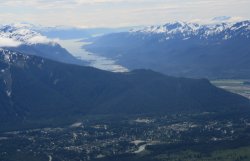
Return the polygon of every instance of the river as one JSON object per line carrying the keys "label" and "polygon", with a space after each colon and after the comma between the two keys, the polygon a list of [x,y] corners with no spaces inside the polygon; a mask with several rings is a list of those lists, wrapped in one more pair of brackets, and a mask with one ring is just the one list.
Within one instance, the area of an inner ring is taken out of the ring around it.
{"label": "river", "polygon": [[89,43],[80,41],[79,39],[75,39],[71,40],[58,40],[58,42],[62,47],[66,49],[73,55],[78,58],[86,61],[89,62],[90,66],[100,69],[115,72],[127,72],[128,70],[128,69],[116,63],[116,61],[102,56],[97,55],[97,54],[86,51],[82,46],[83,46]]}

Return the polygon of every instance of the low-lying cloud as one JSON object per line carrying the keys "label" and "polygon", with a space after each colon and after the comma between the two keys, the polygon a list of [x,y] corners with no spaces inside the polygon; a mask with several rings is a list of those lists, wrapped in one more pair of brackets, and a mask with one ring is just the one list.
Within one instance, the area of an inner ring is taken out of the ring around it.
{"label": "low-lying cloud", "polygon": [[0,47],[16,47],[22,44],[21,42],[8,38],[0,37]]}
{"label": "low-lying cloud", "polygon": [[35,37],[31,37],[31,38],[27,40],[27,43],[32,44],[47,44],[53,41],[44,36],[33,36]]}

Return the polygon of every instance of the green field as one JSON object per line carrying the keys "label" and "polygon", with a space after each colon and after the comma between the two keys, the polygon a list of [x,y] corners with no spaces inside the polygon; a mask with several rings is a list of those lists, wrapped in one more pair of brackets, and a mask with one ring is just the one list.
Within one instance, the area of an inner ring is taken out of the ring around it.
{"label": "green field", "polygon": [[215,151],[209,154],[206,154],[198,152],[188,150],[186,151],[182,151],[178,153],[163,155],[159,155],[157,158],[157,159],[167,161],[249,161],[250,157],[250,147],[241,147],[243,148],[229,149]]}
{"label": "green field", "polygon": [[214,80],[210,82],[212,83],[218,87],[222,88],[231,92],[239,94],[246,97],[250,99],[250,80]]}

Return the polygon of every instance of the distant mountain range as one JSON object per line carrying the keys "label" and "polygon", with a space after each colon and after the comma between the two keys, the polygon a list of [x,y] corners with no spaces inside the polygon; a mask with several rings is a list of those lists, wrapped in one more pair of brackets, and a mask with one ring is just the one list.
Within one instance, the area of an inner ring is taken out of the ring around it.
{"label": "distant mountain range", "polygon": [[67,64],[54,61],[5,49],[0,49],[0,130],[9,129],[7,130],[28,127],[34,127],[46,125],[57,125],[87,115],[92,115],[103,114],[107,115],[132,114],[161,114],[184,113],[209,112],[222,112],[243,111],[250,108],[249,100],[238,95],[227,92],[212,85],[205,79],[191,79],[170,77],[148,70],[139,70],[123,73],[114,73],[100,70],[93,68]]}
{"label": "distant mountain range", "polygon": [[145,68],[152,69],[170,75],[203,78],[209,78],[213,79],[218,78],[250,78],[250,51],[250,21],[240,21],[242,22],[228,23],[220,23],[207,25],[203,25],[195,23],[175,22],[157,26],[152,26],[140,29],[135,29],[128,32],[115,33],[102,36],[88,40],[94,42],[84,47],[89,51],[117,60],[122,65],[130,69]]}
{"label": "distant mountain range", "polygon": [[98,36],[106,34],[119,32],[123,32],[131,30],[133,27],[129,27],[107,28],[101,27],[103,28],[97,27],[90,27],[92,28],[87,27],[83,27],[65,26],[44,26],[36,24],[24,23],[16,23],[12,24],[2,25],[3,26],[10,26],[18,28],[27,29],[31,30],[40,34],[41,35],[48,37],[46,38],[54,39],[52,38],[65,40],[72,39],[78,39],[89,38]]}
{"label": "distant mountain range", "polygon": [[0,47],[7,48],[5,49],[10,49],[13,51],[21,52],[26,54],[39,56],[42,57],[57,61],[66,63],[82,65],[86,65],[87,63],[86,61],[80,60],[76,58],[72,55],[65,49],[60,46],[57,42],[41,34],[34,30],[32,26],[28,25],[20,24],[12,24],[10,25],[4,25],[0,26]]}
{"label": "distant mountain range", "polygon": [[127,27],[119,28],[83,28],[58,26],[54,27],[38,27],[34,26],[33,28],[37,31],[50,38],[57,38],[65,40],[70,39],[78,39],[89,38],[99,36],[106,34],[113,33],[129,31],[132,28]]}

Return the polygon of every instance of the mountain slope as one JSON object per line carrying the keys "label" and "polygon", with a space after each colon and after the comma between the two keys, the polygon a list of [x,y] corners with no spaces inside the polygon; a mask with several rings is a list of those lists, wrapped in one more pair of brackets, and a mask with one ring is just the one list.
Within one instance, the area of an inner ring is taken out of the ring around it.
{"label": "mountain slope", "polygon": [[32,28],[28,25],[17,24],[14,24],[10,25],[4,25],[0,26],[0,47],[2,47],[13,50],[31,55],[34,55],[61,62],[74,64],[83,65],[87,64],[87,63],[81,60],[79,60],[69,53],[66,49],[62,48],[59,44],[52,40],[31,29]]}
{"label": "mountain slope", "polygon": [[241,21],[243,22],[231,23],[223,23],[212,25],[203,25],[192,23],[186,23],[182,22],[170,23],[160,26],[153,26],[138,30],[132,30],[131,32],[115,33],[92,39],[93,43],[84,47],[89,51],[115,59],[122,65],[130,69],[147,68],[155,70],[166,74],[178,76],[216,78],[250,78],[249,74],[250,70],[250,49],[249,45],[250,41],[250,21]]}
{"label": "mountain slope", "polygon": [[9,123],[24,124],[42,122],[46,120],[53,120],[53,123],[65,121],[71,118],[75,119],[79,116],[87,115],[104,114],[112,115],[115,114],[153,114],[179,113],[186,112],[190,113],[194,112],[218,112],[243,111],[249,107],[249,100],[238,95],[227,92],[212,85],[206,79],[191,79],[170,77],[148,70],[137,70],[127,73],[116,73],[108,72],[88,67],[84,67],[60,63],[34,56],[29,56],[7,50],[0,49],[0,65],[1,69],[0,78],[0,123],[2,127],[9,127]]}

